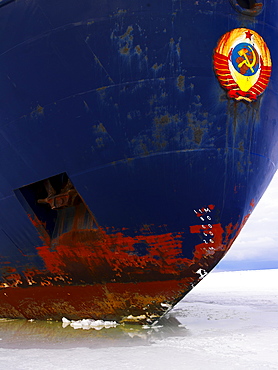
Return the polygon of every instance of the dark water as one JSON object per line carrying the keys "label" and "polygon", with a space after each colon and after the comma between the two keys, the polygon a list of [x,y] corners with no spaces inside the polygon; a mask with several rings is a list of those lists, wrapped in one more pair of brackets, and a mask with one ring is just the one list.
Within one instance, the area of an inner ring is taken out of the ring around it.
{"label": "dark water", "polygon": [[127,346],[149,345],[156,340],[162,340],[172,336],[177,337],[184,337],[188,334],[188,330],[177,320],[174,314],[166,318],[162,319],[158,325],[154,327],[143,328],[139,325],[118,325],[117,327],[105,329],[105,328],[99,330],[90,328],[88,329],[75,329],[69,325],[65,328],[61,322],[49,321],[36,321],[18,320],[0,319],[0,348],[27,349],[34,348],[49,349],[58,348],[60,344],[64,348],[75,348],[82,347],[95,348]]}

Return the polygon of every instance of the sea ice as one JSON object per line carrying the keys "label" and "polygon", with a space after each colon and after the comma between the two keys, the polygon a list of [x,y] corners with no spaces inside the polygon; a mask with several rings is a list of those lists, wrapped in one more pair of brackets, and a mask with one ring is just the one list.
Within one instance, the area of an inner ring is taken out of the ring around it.
{"label": "sea ice", "polygon": [[88,329],[92,328],[96,330],[100,330],[104,328],[112,328],[117,326],[118,324],[117,322],[113,321],[95,320],[91,319],[73,320],[69,320],[63,316],[62,321],[62,327],[65,328],[69,325],[75,329],[80,329],[80,328],[89,330]]}

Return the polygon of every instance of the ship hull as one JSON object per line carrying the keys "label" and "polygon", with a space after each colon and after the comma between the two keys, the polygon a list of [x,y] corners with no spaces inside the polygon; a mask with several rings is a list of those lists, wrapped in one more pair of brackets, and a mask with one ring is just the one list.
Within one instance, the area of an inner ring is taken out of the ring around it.
{"label": "ship hull", "polygon": [[[263,12],[255,16],[240,13],[233,1],[219,4],[202,1],[175,2],[167,0],[144,3],[140,1],[107,3],[67,1],[22,0],[0,4],[1,44],[0,50],[1,154],[0,243],[1,265],[0,316],[35,319],[89,318],[123,321],[153,322],[166,312],[196,285],[221,259],[227,252],[265,190],[277,168],[277,57],[277,5],[272,1],[265,1]],[[271,78],[265,91],[252,102],[231,99],[218,82],[213,66],[213,54],[220,36],[237,27],[244,27],[261,35],[270,49],[273,64]]]}

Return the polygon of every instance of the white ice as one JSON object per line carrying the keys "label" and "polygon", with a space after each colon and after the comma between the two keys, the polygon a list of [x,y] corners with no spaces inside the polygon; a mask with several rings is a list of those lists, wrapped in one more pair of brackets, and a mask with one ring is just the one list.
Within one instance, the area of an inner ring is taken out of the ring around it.
{"label": "white ice", "polygon": [[65,328],[69,325],[75,329],[83,329],[87,330],[91,329],[100,330],[104,328],[110,328],[118,326],[117,322],[113,321],[95,320],[91,319],[73,320],[69,320],[63,316],[62,321],[62,327]]}
{"label": "white ice", "polygon": [[[112,328],[103,328],[97,331],[92,328],[88,330],[75,330],[69,325],[63,329],[62,323],[15,320],[0,320],[0,370],[18,370],[37,369],[41,370],[104,369],[133,369],[162,370],[167,369],[218,370],[278,370],[278,270],[263,270],[261,271],[221,272],[211,273],[202,280],[199,285],[178,304],[158,327],[145,329],[137,326],[119,326]],[[88,327],[92,321],[87,321]]]}

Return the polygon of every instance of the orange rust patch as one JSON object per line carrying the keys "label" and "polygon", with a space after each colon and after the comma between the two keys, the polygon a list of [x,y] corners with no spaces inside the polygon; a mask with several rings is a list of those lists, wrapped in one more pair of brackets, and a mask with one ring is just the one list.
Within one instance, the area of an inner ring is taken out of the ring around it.
{"label": "orange rust patch", "polygon": [[[40,255],[45,263],[47,270],[54,274],[64,274],[67,270],[66,263],[77,263],[81,266],[86,266],[90,270],[93,275],[99,266],[104,266],[111,271],[122,273],[130,268],[137,269],[137,272],[142,274],[147,267],[155,270],[161,274],[178,274],[177,267],[179,265],[187,266],[192,261],[178,257],[182,252],[182,233],[173,234],[169,233],[158,235],[141,235],[133,237],[127,236],[120,232],[109,235],[102,229],[96,231],[90,230],[79,230],[71,231],[62,235],[56,240],[52,241],[52,248],[48,245],[37,248]],[[146,255],[139,256],[135,253],[138,243],[147,247]]]}
{"label": "orange rust patch", "polygon": [[190,226],[190,233],[208,235],[204,243],[196,244],[193,259],[182,258],[182,246],[186,241],[184,232],[152,234],[153,225],[143,225],[139,235],[128,236],[125,228],[119,231],[112,228],[108,230],[98,227],[90,229],[80,228],[83,209],[78,211],[71,230],[52,240],[38,219],[32,220],[44,241],[44,246],[37,247],[38,253],[45,263],[45,269],[41,271],[29,268],[21,275],[10,269],[0,292],[0,316],[45,319],[49,318],[56,319],[66,316],[71,319],[86,318],[124,320],[129,316],[140,318],[140,322],[152,322],[160,316],[172,305],[176,303],[195,285],[202,279],[197,271],[201,268],[209,271],[224,255],[234,240],[230,238],[239,225],[229,224],[224,231],[220,223],[214,224],[209,223],[213,216],[210,212],[214,209],[214,204],[193,211],[203,224]]}
{"label": "orange rust patch", "polygon": [[252,199],[250,203],[250,207],[253,208],[254,208],[256,204],[255,203],[254,199]]}
{"label": "orange rust patch", "polygon": [[[143,225],[139,235],[132,236],[126,235],[127,230],[118,231],[111,229],[109,231],[99,227],[87,229],[80,228],[82,216],[86,209],[81,207],[76,213],[71,230],[51,240],[42,223],[36,218],[31,221],[41,234],[44,245],[37,248],[38,253],[44,262],[46,268],[41,271],[29,269],[23,273],[23,276],[15,276],[10,272],[6,280],[10,286],[18,286],[20,277],[25,285],[38,285],[44,286],[48,285],[73,284],[93,284],[101,282],[129,282],[166,280],[175,277],[195,276],[203,258],[211,257],[211,265],[219,260],[217,252],[225,252],[229,247],[230,243],[229,238],[234,229],[231,224],[226,228],[224,241],[224,230],[220,224],[212,224],[194,225],[189,228],[191,233],[199,234],[203,242],[196,245],[192,259],[183,258],[183,243],[186,243],[184,232],[152,234],[152,225]],[[209,213],[214,209],[214,205],[209,205],[195,211],[196,216],[202,219],[205,214],[210,221]]]}
{"label": "orange rust patch", "polygon": [[204,256],[212,254],[214,254],[216,250],[223,250],[223,240],[222,236],[224,232],[223,228],[222,228],[221,224],[214,224],[209,227],[209,225],[198,225],[190,226],[190,229],[191,233],[200,233],[209,232],[213,233],[213,243],[207,242],[201,243],[195,246],[194,258],[196,259],[200,259]]}

